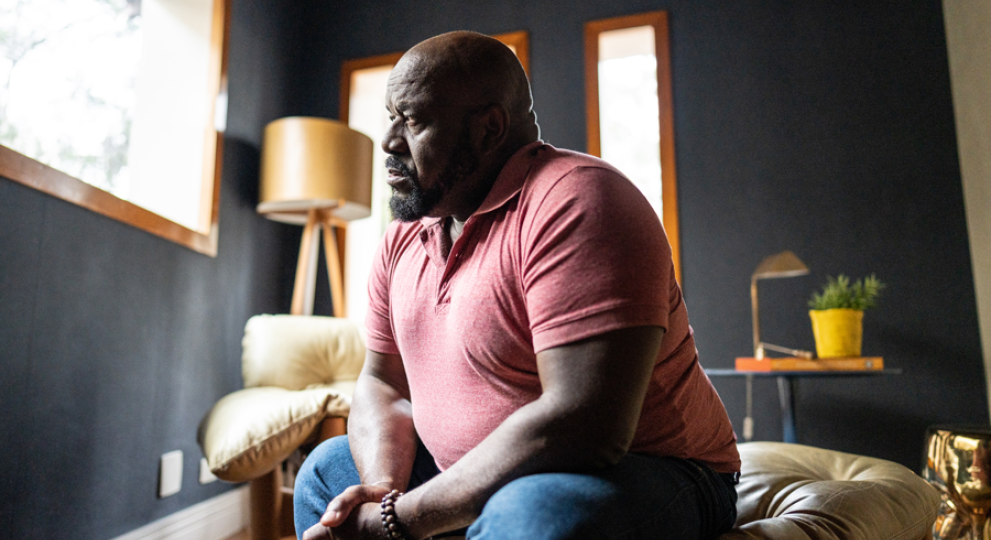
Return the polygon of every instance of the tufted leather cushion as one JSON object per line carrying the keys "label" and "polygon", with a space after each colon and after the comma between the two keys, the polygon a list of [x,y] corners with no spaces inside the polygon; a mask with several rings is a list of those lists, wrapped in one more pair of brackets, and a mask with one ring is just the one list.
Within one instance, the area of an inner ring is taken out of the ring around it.
{"label": "tufted leather cushion", "polygon": [[246,325],[243,341],[242,367],[245,389],[233,393],[218,401],[200,423],[197,438],[212,472],[221,479],[236,482],[252,480],[272,470],[310,437],[325,417],[333,416],[347,417],[350,410],[350,399],[364,359],[365,349],[356,326],[348,320],[316,316],[260,315],[250,319]]}
{"label": "tufted leather cushion", "polygon": [[736,528],[718,540],[764,539],[771,540],[918,540],[930,537],[940,497],[932,487],[909,469],[890,461],[800,445],[768,442],[752,442],[739,445],[743,467],[741,481],[737,488],[739,496]]}
{"label": "tufted leather cushion", "polygon": [[292,390],[301,390],[312,384],[328,384],[339,381],[356,380],[363,364],[365,353],[365,348],[358,329],[353,323],[345,319],[315,316],[273,315],[257,315],[247,322],[242,343],[242,371],[245,388],[260,386],[274,386]]}
{"label": "tufted leather cushion", "polygon": [[292,391],[274,387],[249,388],[229,394],[217,403],[200,424],[198,440],[211,470],[218,478],[232,482],[244,482],[262,476],[284,460],[297,448],[307,440],[326,416],[347,416],[350,406],[349,397],[355,383],[346,382],[331,386],[319,386],[299,391]]}

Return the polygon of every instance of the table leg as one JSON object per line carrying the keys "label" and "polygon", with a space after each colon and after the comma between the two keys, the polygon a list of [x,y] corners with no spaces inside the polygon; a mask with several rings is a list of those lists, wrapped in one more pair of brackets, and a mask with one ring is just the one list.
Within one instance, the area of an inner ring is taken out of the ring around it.
{"label": "table leg", "polygon": [[796,391],[794,378],[790,376],[777,376],[783,431],[783,441],[787,443],[797,443],[794,412],[795,406],[795,395]]}

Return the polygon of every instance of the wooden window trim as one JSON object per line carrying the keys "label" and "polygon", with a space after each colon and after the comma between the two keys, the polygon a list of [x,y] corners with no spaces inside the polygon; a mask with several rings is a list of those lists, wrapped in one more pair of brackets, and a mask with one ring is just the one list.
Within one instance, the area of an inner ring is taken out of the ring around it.
{"label": "wooden window trim", "polygon": [[529,53],[529,44],[528,33],[525,31],[516,31],[492,36],[507,45],[515,48],[516,55],[528,77],[530,76]]}
{"label": "wooden window trim", "polygon": [[[391,65],[395,65],[399,60],[403,56],[404,52],[397,52],[381,55],[351,60],[347,60],[342,63],[340,85],[339,119],[343,124],[348,124],[349,119],[351,80],[354,72],[366,69]],[[373,141],[373,143],[378,143],[378,141]]]}
{"label": "wooden window trim", "polygon": [[598,80],[598,34],[608,31],[641,26],[652,26],[654,30],[657,67],[662,195],[663,214],[662,221],[671,246],[676,278],[681,283],[679,225],[677,203],[677,184],[676,177],[672,85],[668,15],[664,10],[646,13],[587,22],[584,29],[585,51],[586,114],[588,146],[588,153],[601,158]]}
{"label": "wooden window trim", "polygon": [[[340,121],[347,124],[349,120],[349,111],[351,79],[353,73],[360,70],[396,64],[406,51],[344,61],[341,69],[339,115]],[[524,30],[491,36],[506,44],[512,46],[516,49],[516,54],[528,76],[529,76],[529,47],[528,33]]]}
{"label": "wooden window trim", "polygon": [[0,176],[158,236],[212,257],[216,257],[218,241],[223,134],[214,130],[213,123],[217,96],[227,89],[227,46],[230,27],[230,0],[214,0],[211,28],[209,68],[209,87],[211,94],[210,127],[205,134],[203,168],[205,178],[212,174],[213,182],[203,182],[204,195],[212,195],[209,200],[204,198],[201,204],[201,214],[209,224],[206,232],[192,230],[133,203],[129,202],[4,146],[0,145]]}

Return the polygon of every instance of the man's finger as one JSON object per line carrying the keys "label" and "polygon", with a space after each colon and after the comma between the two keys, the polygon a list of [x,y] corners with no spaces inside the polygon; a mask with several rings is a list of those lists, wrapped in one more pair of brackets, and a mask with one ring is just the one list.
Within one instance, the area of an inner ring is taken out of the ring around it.
{"label": "man's finger", "polygon": [[330,528],[324,526],[318,523],[306,530],[302,536],[302,540],[334,540],[334,536]]}
{"label": "man's finger", "polygon": [[345,521],[355,507],[361,504],[369,502],[379,502],[384,495],[390,490],[381,486],[373,486],[360,485],[350,487],[332,500],[328,505],[326,512],[322,515],[319,523],[327,527],[338,527]]}

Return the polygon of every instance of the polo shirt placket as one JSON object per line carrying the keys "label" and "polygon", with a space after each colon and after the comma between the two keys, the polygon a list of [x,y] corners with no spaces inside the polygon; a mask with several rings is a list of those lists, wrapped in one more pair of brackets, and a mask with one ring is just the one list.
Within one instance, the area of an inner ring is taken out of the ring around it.
{"label": "polo shirt placket", "polygon": [[443,269],[437,288],[435,311],[439,314],[445,312],[449,309],[451,301],[450,289],[461,263],[462,254],[465,250],[473,228],[474,218],[470,218],[466,221],[461,235],[452,245],[449,233],[446,230],[446,219],[440,219],[426,227],[419,233],[419,238],[430,261],[438,267]]}

